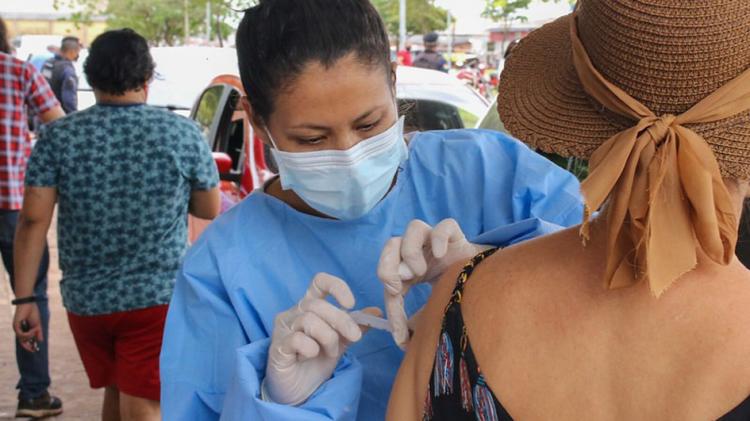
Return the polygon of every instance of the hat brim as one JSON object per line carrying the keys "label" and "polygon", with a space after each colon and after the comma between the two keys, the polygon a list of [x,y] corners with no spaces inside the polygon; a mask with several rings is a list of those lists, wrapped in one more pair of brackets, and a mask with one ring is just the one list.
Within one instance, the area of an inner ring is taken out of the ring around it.
{"label": "hat brim", "polygon": [[[604,109],[584,92],[573,65],[569,27],[573,15],[567,15],[541,27],[525,37],[513,51],[507,60],[501,75],[497,107],[501,120],[511,134],[533,147],[547,152],[587,159],[605,140],[636,123]],[[741,179],[750,179],[750,110],[719,122],[687,126],[705,138],[716,154],[724,175]]]}

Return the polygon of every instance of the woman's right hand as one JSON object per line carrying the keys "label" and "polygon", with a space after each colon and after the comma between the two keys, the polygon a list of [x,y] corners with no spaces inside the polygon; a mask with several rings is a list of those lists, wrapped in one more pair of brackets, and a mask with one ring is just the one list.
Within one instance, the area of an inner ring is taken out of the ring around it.
{"label": "woman's right hand", "polygon": [[331,296],[345,309],[354,308],[355,300],[349,286],[342,280],[329,274],[321,273],[314,277],[313,281],[302,300],[292,308],[278,315],[275,321],[263,388],[266,398],[279,404],[298,405],[307,400],[321,384],[331,378],[341,356],[350,344],[361,339],[362,330],[347,312],[326,301],[326,297]]}
{"label": "woman's right hand", "polygon": [[42,329],[41,319],[38,307],[36,303],[19,304],[15,312],[13,322],[13,327],[16,335],[22,347],[29,352],[37,352],[36,343],[44,341],[44,337]]}
{"label": "woman's right hand", "polygon": [[378,267],[378,276],[385,288],[384,300],[388,319],[393,329],[393,336],[396,343],[404,350],[410,338],[410,331],[413,324],[408,320],[404,307],[404,297],[412,286],[421,283],[434,283],[454,263],[468,260],[489,247],[470,243],[456,221],[452,219],[445,219],[433,227],[420,220],[413,220],[408,226],[403,236],[391,238],[383,248]]}

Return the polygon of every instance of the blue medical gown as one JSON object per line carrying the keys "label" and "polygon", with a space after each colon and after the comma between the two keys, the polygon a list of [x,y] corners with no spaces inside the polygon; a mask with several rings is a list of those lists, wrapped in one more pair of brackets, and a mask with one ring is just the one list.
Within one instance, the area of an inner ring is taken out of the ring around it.
{"label": "blue medical gown", "polygon": [[[416,218],[433,225],[448,217],[456,219],[469,239],[475,242],[502,246],[581,222],[582,210],[577,179],[522,144],[502,133],[478,130],[456,130],[415,134],[410,144],[409,160],[402,165],[395,187],[369,214],[352,221],[330,220],[301,213],[259,190],[214,221],[190,250],[178,276],[167,320],[161,357],[162,411],[165,420],[383,420],[389,393],[403,355],[387,332],[371,330],[347,351],[330,380],[325,383],[299,408],[262,401],[259,395],[275,316],[301,300],[315,273],[326,272],[347,280],[356,299],[356,308],[372,306],[384,307],[383,288],[375,273],[381,250],[389,237],[402,235],[409,222]],[[405,298],[406,313],[412,314],[428,301],[429,286],[417,286]]]}

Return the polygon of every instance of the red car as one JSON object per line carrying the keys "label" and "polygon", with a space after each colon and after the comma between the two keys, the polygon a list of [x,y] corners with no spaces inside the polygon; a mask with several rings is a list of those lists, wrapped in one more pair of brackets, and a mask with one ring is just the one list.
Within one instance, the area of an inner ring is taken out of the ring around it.
{"label": "red car", "polygon": [[[211,147],[220,175],[220,188],[222,196],[222,213],[261,185],[274,174],[267,166],[265,157],[266,153],[262,142],[254,133],[242,108],[240,99],[244,94],[240,79],[232,75],[222,75],[215,78],[202,93],[191,110],[190,117],[198,123]],[[191,216],[189,222],[189,238],[192,243],[211,221],[202,220]]]}

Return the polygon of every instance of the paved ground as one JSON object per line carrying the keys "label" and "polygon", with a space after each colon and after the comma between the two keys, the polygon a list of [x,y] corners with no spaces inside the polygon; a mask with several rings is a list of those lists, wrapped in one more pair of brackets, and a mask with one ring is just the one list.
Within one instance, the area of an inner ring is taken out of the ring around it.
{"label": "paved ground", "polygon": [[[50,360],[52,384],[51,392],[63,400],[64,414],[54,420],[94,420],[99,419],[102,392],[89,388],[87,379],[68,326],[59,291],[59,282],[61,275],[57,263],[57,250],[53,227],[50,231],[50,248],[51,260],[48,292],[50,300],[51,321],[50,332]],[[13,419],[17,402],[15,386],[18,376],[15,360],[14,337],[11,326],[13,308],[10,304],[12,296],[5,272],[0,270],[0,296],[0,420]]]}

